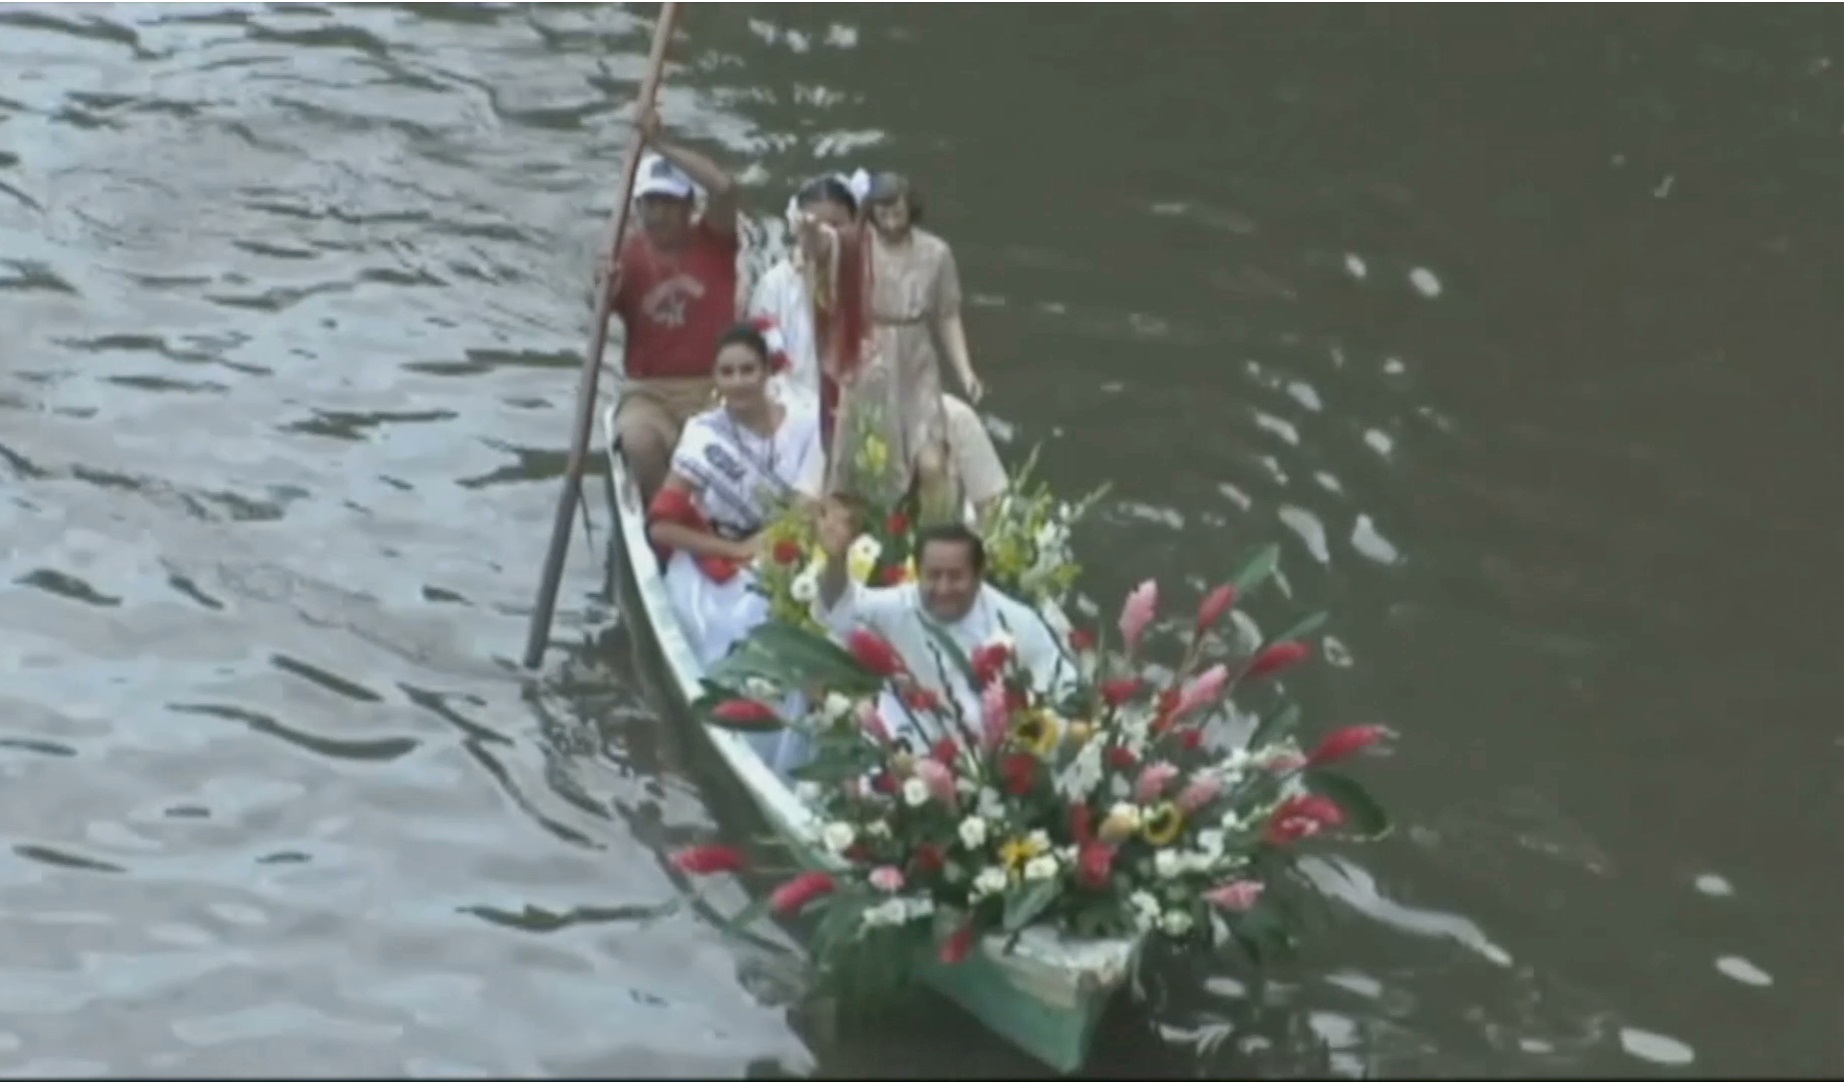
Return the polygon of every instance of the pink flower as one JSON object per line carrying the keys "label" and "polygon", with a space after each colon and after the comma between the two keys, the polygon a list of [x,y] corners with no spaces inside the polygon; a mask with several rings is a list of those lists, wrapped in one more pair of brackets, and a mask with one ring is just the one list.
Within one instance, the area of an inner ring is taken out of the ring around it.
{"label": "pink flower", "polygon": [[1175,720],[1214,703],[1221,697],[1228,683],[1229,673],[1226,665],[1219,663],[1187,682],[1182,689],[1170,713],[1171,718]]}
{"label": "pink flower", "polygon": [[846,647],[860,666],[879,677],[888,678],[904,671],[904,665],[900,655],[887,639],[869,629],[861,626],[852,630],[847,638]]}
{"label": "pink flower", "polygon": [[1116,847],[1099,841],[1090,841],[1080,846],[1076,870],[1077,881],[1086,887],[1100,889],[1107,887],[1111,877],[1112,865],[1116,852]]}
{"label": "pink flower", "polygon": [[1284,845],[1318,834],[1326,828],[1335,827],[1344,822],[1344,812],[1332,800],[1320,795],[1301,795],[1283,801],[1270,816],[1265,835],[1267,842],[1277,845]]}
{"label": "pink flower", "polygon": [[1122,677],[1106,680],[1100,684],[1099,690],[1102,699],[1109,707],[1118,707],[1129,702],[1144,689],[1143,681],[1136,677]]}
{"label": "pink flower", "polygon": [[857,710],[862,729],[881,744],[888,744],[892,739],[891,732],[872,701],[867,700],[860,703]]}
{"label": "pink flower", "polygon": [[972,653],[970,663],[977,683],[983,687],[992,681],[1001,677],[1011,656],[1010,648],[1005,643],[994,643],[981,646]]}
{"label": "pink flower", "polygon": [[1237,597],[1237,588],[1233,583],[1220,585],[1209,593],[1201,603],[1196,622],[1196,630],[1201,633],[1212,627],[1233,607]]}
{"label": "pink flower", "polygon": [[746,867],[746,858],[738,848],[720,845],[710,844],[689,847],[676,853],[672,859],[675,866],[683,872],[693,875],[706,875],[738,872]]}
{"label": "pink flower", "polygon": [[1224,884],[1207,892],[1204,898],[1213,905],[1225,911],[1240,913],[1249,911],[1259,899],[1265,887],[1262,882],[1251,880],[1239,880]]}
{"label": "pink flower", "polygon": [[1263,763],[1264,767],[1273,774],[1280,775],[1286,775],[1297,771],[1306,766],[1308,762],[1306,757],[1291,751],[1279,751],[1267,756]]}
{"label": "pink flower", "polygon": [[1245,674],[1249,678],[1260,678],[1296,665],[1311,655],[1311,646],[1301,641],[1288,641],[1275,644],[1261,651],[1253,660]]}
{"label": "pink flower", "polygon": [[1378,725],[1359,725],[1343,727],[1326,736],[1307,758],[1307,765],[1316,766],[1342,760],[1387,737],[1390,733],[1388,728]]}
{"label": "pink flower", "polygon": [[953,772],[936,759],[925,758],[915,761],[914,770],[917,777],[922,780],[935,800],[950,807],[955,804],[956,796],[955,776]]}
{"label": "pink flower", "polygon": [[834,878],[824,871],[810,871],[798,875],[783,884],[772,893],[770,903],[773,910],[780,914],[792,914],[798,912],[809,903],[834,891],[837,887]]}
{"label": "pink flower", "polygon": [[1157,799],[1165,789],[1180,773],[1178,768],[1169,762],[1159,761],[1148,765],[1142,770],[1135,787],[1135,799],[1142,803],[1148,803]]}
{"label": "pink flower", "polygon": [[1155,616],[1158,599],[1158,590],[1156,582],[1149,579],[1134,589],[1125,600],[1119,620],[1119,626],[1127,649],[1131,651],[1135,649]]}
{"label": "pink flower", "polygon": [[1011,714],[1006,689],[1001,681],[995,679],[984,687],[981,697],[982,723],[982,739],[987,750],[997,749],[1009,732]]}
{"label": "pink flower", "polygon": [[1222,780],[1218,776],[1207,774],[1197,776],[1181,790],[1176,802],[1181,811],[1189,815],[1209,805],[1220,795],[1222,788]]}
{"label": "pink flower", "polygon": [[880,891],[888,893],[895,893],[901,890],[906,882],[901,870],[894,866],[886,865],[873,870],[869,876],[870,884]]}

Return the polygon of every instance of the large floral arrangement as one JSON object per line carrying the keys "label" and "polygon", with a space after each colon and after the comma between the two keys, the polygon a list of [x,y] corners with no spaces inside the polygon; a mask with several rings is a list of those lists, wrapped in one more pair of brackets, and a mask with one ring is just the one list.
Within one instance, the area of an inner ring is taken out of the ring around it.
{"label": "large floral arrangement", "polygon": [[[797,789],[818,818],[807,868],[782,884],[764,905],[781,914],[826,910],[812,954],[823,974],[878,966],[931,950],[948,964],[963,960],[982,936],[1049,923],[1075,936],[1152,935],[1189,943],[1236,941],[1258,956],[1288,935],[1276,889],[1303,887],[1293,868],[1302,843],[1337,832],[1372,838],[1387,830],[1387,818],[1361,787],[1331,767],[1386,736],[1381,726],[1336,729],[1305,750],[1293,736],[1300,712],[1287,706],[1266,714],[1244,742],[1226,741],[1232,690],[1272,676],[1308,659],[1320,614],[1230,660],[1208,661],[1224,639],[1213,633],[1239,597],[1274,570],[1272,548],[1201,602],[1183,659],[1163,680],[1146,676],[1140,656],[1159,601],[1156,583],[1147,580],[1129,595],[1119,616],[1120,652],[1078,639],[1068,654],[1074,679],[1051,697],[1020,669],[1004,635],[967,656],[942,636],[943,653],[981,693],[977,718],[938,697],[914,695],[914,678],[888,643],[862,629],[845,644],[796,645],[794,629],[782,658],[833,690],[809,718],[787,722],[764,703],[733,692],[782,665],[765,652],[735,666],[722,698],[705,705],[714,723],[748,729],[794,725],[809,729],[817,747]],[[680,869],[701,874],[736,871],[745,865],[740,851],[705,845],[678,854]],[[878,693],[903,688],[901,720],[879,716]]]}

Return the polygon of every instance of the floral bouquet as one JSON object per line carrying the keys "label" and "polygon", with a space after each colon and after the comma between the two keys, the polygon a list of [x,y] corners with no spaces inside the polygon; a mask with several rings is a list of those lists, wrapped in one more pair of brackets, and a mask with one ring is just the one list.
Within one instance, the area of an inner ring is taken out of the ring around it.
{"label": "floral bouquet", "polygon": [[1009,594],[1035,605],[1052,602],[1062,605],[1082,571],[1069,548],[1073,525],[1104,497],[1110,487],[1103,485],[1073,504],[1058,500],[1045,486],[1032,477],[1040,449],[1034,448],[1007,488],[981,518],[980,529],[987,553],[987,578]]}
{"label": "floral bouquet", "polygon": [[[931,952],[950,965],[965,959],[982,937],[1048,924],[1076,938],[1151,934],[1187,943],[1239,943],[1256,958],[1290,943],[1282,887],[1305,889],[1293,866],[1301,843],[1339,830],[1373,839],[1388,830],[1387,817],[1359,785],[1330,767],[1387,736],[1382,726],[1335,729],[1306,752],[1293,736],[1300,712],[1287,706],[1263,717],[1246,742],[1229,744],[1217,730],[1237,684],[1269,678],[1307,659],[1319,614],[1232,660],[1208,662],[1213,631],[1242,594],[1273,572],[1278,551],[1271,548],[1202,601],[1183,660],[1167,679],[1154,681],[1138,672],[1139,656],[1158,604],[1157,584],[1148,580],[1129,594],[1118,621],[1123,650],[1114,658],[1093,642],[1072,645],[1069,661],[1082,677],[1053,700],[1018,664],[1006,635],[967,655],[942,635],[943,654],[980,693],[977,717],[951,697],[913,695],[918,683],[888,642],[862,629],[834,654],[789,644],[778,662],[761,655],[748,665],[757,677],[782,666],[823,677],[831,693],[811,717],[795,722],[816,740],[816,758],[801,771],[797,792],[818,817],[806,868],[775,890],[762,907],[787,916],[815,907],[826,911],[811,952],[823,978],[854,974]],[[717,724],[748,730],[790,725],[761,701],[729,693],[708,712]],[[681,870],[704,874],[741,870],[745,859],[734,849],[704,845],[677,855]],[[884,689],[902,689],[900,730],[911,736],[899,740],[876,706]]]}

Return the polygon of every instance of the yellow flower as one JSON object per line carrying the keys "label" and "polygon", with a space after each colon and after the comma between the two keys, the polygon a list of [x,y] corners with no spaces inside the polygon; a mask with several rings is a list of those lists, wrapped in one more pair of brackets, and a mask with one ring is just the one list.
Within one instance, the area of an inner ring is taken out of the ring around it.
{"label": "yellow flower", "polygon": [[1039,756],[1046,756],[1055,749],[1062,736],[1063,722],[1052,712],[1046,709],[1037,709],[1022,715],[1014,726],[1014,735],[1023,746]]}
{"label": "yellow flower", "polygon": [[1176,840],[1184,829],[1184,817],[1182,811],[1171,802],[1162,802],[1148,810],[1142,821],[1140,831],[1145,840],[1156,847],[1167,846]]}
{"label": "yellow flower", "polygon": [[1044,853],[1048,848],[1048,841],[1034,834],[1027,837],[1014,837],[1001,845],[999,855],[1002,866],[1015,876],[1021,874],[1024,866],[1032,859]]}

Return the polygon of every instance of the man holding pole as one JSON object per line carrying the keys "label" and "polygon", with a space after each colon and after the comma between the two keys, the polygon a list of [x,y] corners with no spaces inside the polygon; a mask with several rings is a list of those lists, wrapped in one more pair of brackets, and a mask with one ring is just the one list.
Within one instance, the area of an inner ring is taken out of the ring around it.
{"label": "man holding pole", "polygon": [[[625,333],[625,380],[616,417],[616,428],[627,463],[633,471],[644,503],[650,503],[664,480],[680,430],[689,417],[709,407],[713,393],[711,375],[717,340],[737,320],[738,284],[737,186],[733,177],[702,154],[663,140],[657,112],[648,108],[639,115],[639,135],[651,152],[640,161],[633,192],[641,229],[626,231],[608,283],[611,311],[621,318]],[[695,214],[695,194],[701,186],[707,195],[703,215]]]}

